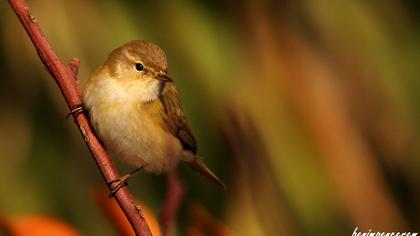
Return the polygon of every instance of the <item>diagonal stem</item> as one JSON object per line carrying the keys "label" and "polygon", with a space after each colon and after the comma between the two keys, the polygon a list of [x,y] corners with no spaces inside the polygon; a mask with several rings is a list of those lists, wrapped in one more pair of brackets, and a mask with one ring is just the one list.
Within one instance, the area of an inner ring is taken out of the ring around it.
{"label": "diagonal stem", "polygon": [[[78,66],[78,62],[74,60],[68,65],[64,63],[55,53],[45,37],[44,36],[40,27],[30,12],[27,3],[23,0],[9,0],[9,4],[13,9],[21,22],[32,42],[42,62],[56,82],[65,99],[69,109],[82,104],[81,97],[81,91],[76,79],[76,75]],[[106,182],[119,178],[120,176],[108,153],[97,137],[84,114],[80,113],[73,117],[76,124],[81,132],[84,139]],[[131,224],[136,235],[149,236],[151,235],[148,225],[143,217],[141,211],[134,206],[132,198],[126,187],[122,187],[115,195],[116,200]]]}

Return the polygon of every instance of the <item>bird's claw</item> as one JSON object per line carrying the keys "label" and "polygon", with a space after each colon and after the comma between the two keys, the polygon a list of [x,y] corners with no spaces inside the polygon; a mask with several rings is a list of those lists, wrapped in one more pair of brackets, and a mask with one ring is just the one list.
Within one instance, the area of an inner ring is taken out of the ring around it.
{"label": "bird's claw", "polygon": [[84,111],[84,108],[82,104],[78,104],[78,105],[73,106],[68,114],[67,113],[66,119],[68,119],[71,115],[76,116]]}
{"label": "bird's claw", "polygon": [[110,197],[114,196],[117,191],[124,186],[127,186],[128,184],[127,180],[131,177],[139,172],[144,168],[142,167],[136,169],[130,173],[123,176],[114,180],[108,182],[109,187],[110,185],[111,191],[109,197]]}
{"label": "bird's claw", "polygon": [[[114,180],[108,182],[108,184],[111,188],[111,193],[110,191],[109,197],[110,197],[114,196],[117,191],[124,186],[125,186],[129,183],[127,182],[128,178],[132,175],[128,174],[124,176]],[[117,184],[114,184],[115,183]]]}

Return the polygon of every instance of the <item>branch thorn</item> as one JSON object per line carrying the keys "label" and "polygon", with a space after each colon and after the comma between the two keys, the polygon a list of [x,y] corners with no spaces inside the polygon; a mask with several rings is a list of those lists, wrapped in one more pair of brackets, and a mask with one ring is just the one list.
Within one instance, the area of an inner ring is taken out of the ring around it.
{"label": "branch thorn", "polygon": [[69,64],[68,65],[70,69],[74,75],[77,80],[78,69],[79,69],[80,61],[78,58],[72,58]]}

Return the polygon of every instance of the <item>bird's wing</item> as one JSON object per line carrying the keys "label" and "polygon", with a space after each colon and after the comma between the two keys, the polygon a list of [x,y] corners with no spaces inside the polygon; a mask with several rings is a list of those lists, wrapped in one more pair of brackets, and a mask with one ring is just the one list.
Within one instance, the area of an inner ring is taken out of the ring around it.
{"label": "bird's wing", "polygon": [[197,150],[197,145],[191,129],[188,123],[184,114],[179,96],[176,88],[174,83],[165,83],[161,94],[160,99],[163,105],[166,116],[165,118],[165,122],[169,130],[173,135],[179,139],[185,149],[189,150],[196,154]]}
{"label": "bird's wing", "polygon": [[[164,119],[166,126],[171,133],[180,140],[185,150],[189,150],[196,154],[197,149],[197,145],[191,129],[186,120],[186,118],[182,109],[181,102],[176,88],[173,83],[165,83],[160,97],[161,102],[164,108],[165,114]],[[193,159],[188,161],[188,163],[192,168],[200,173],[206,177],[211,181],[220,187],[225,189],[225,185],[204,163],[199,156],[194,156]]]}

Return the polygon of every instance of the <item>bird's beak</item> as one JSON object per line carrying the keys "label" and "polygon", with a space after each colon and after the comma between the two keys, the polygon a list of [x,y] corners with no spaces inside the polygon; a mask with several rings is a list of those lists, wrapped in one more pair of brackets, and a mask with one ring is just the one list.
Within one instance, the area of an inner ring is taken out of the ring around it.
{"label": "bird's beak", "polygon": [[169,77],[167,73],[163,71],[160,72],[156,74],[158,75],[154,77],[155,79],[165,82],[172,82],[173,80]]}

